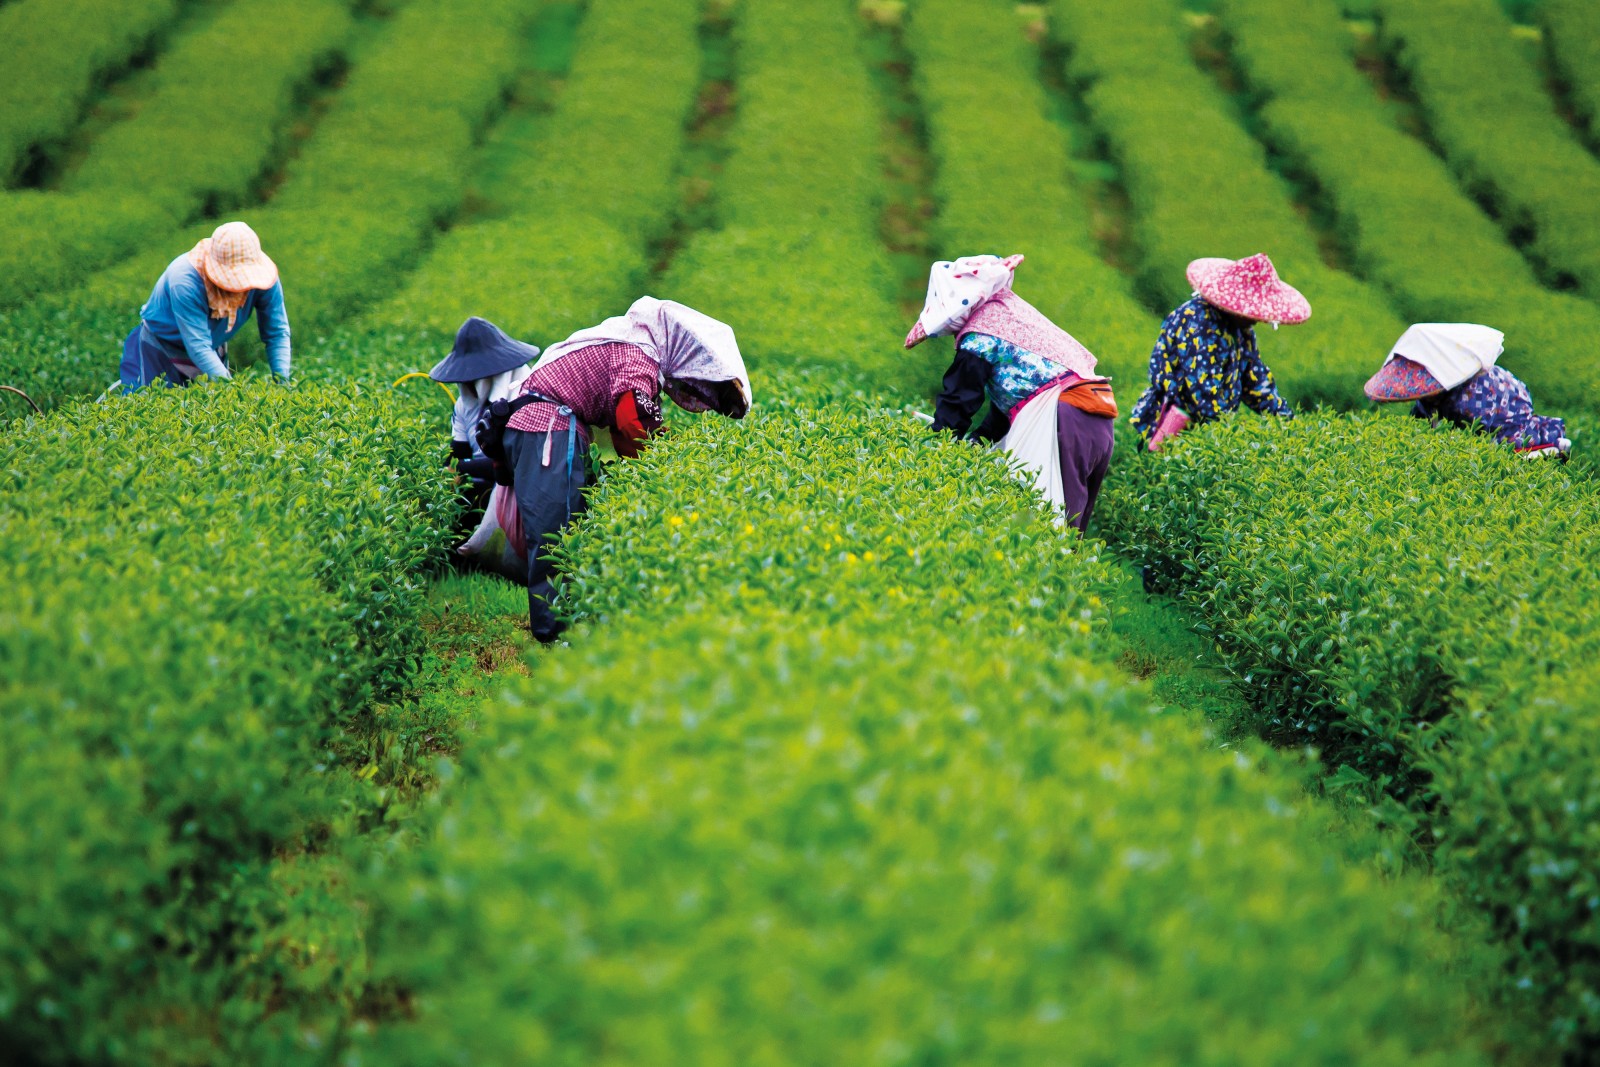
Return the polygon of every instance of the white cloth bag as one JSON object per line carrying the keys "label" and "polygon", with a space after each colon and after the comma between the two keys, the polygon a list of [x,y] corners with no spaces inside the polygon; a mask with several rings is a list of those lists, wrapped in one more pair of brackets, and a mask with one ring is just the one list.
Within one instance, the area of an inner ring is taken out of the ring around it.
{"label": "white cloth bag", "polygon": [[1006,436],[995,446],[1008,454],[1019,476],[1026,482],[1031,482],[1053,509],[1057,525],[1063,525],[1066,519],[1059,446],[1059,403],[1063,385],[1057,385],[1044,390],[1026,403],[1017,413]]}

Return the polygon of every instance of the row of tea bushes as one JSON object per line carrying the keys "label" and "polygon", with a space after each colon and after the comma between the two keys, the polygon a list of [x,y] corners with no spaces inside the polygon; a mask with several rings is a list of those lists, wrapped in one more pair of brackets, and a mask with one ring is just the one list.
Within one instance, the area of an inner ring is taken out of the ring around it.
{"label": "row of tea bushes", "polygon": [[346,42],[351,30],[350,0],[283,0],[273,6],[274,32],[261,33],[262,11],[247,2],[224,7],[214,18],[174,38],[152,71],[150,92],[131,117],[106,129],[55,191],[18,190],[0,194],[0,230],[8,238],[0,247],[0,306],[12,306],[40,293],[56,290],[156,239],[164,239],[199,214],[245,201],[280,149],[300,91]]}
{"label": "row of tea bushes", "polygon": [[[1049,102],[1038,78],[1039,54],[1013,18],[972,19],[968,0],[919,0],[911,10],[905,36],[914,60],[915,89],[925,109],[930,148],[937,164],[933,190],[939,206],[935,227],[939,257],[1023,252],[1028,257],[1018,276],[1018,291],[1097,354],[1100,372],[1114,376],[1126,402],[1144,376],[1158,323],[1131,295],[1129,282],[1099,257],[1081,193],[1073,181],[1074,164],[1066,130],[1049,116]],[[985,55],[983,93],[974,93],[965,80],[974,54]],[[959,35],[948,32],[957,22],[963,26]]]}
{"label": "row of tea bushes", "polygon": [[79,121],[83,108],[100,79],[129,62],[133,55],[176,17],[185,0],[120,0],[110,5],[103,0],[16,0],[0,9],[0,39],[7,53],[5,76],[0,79],[0,189],[11,185],[29,164],[34,152],[49,152],[49,143],[65,137]]}
{"label": "row of tea bushes", "polygon": [[[1401,308],[1418,320],[1484,322],[1508,333],[1505,365],[1530,385],[1538,402],[1584,409],[1594,408],[1600,376],[1588,338],[1600,334],[1600,308],[1580,298],[1543,289],[1524,258],[1508,244],[1497,225],[1460,191],[1448,167],[1421,143],[1397,128],[1354,62],[1351,35],[1334,0],[1224,0],[1218,12],[1233,42],[1233,54],[1259,103],[1256,113],[1266,137],[1307,182],[1314,182],[1337,218],[1338,231],[1364,274],[1388,288]],[[1386,348],[1371,353],[1373,367]]]}
{"label": "row of tea bushes", "polygon": [[1543,0],[1535,14],[1543,28],[1547,50],[1557,75],[1565,85],[1577,119],[1583,125],[1592,141],[1600,140],[1600,12],[1586,0]]}
{"label": "row of tea bushes", "polygon": [[[545,0],[491,0],[468,7],[442,0],[411,0],[360,58],[314,135],[290,164],[270,206],[244,214],[281,268],[291,320],[302,350],[313,336],[384,295],[440,222],[458,207],[465,193],[469,160],[478,135],[516,74],[524,54],[524,33]],[[137,311],[164,266],[210,232],[217,220],[209,220],[116,268],[96,274],[87,285],[0,314],[0,382],[24,387],[45,405],[98,392],[114,379],[122,338],[137,323]]]}
{"label": "row of tea bushes", "polygon": [[1414,419],[1307,417],[1291,423],[1245,418],[1224,420],[1154,458],[1120,467],[1118,489],[1101,505],[1102,520],[1121,544],[1196,607],[1248,686],[1260,717],[1245,725],[1286,740],[1313,742],[1344,768],[1335,780],[1368,779],[1409,804],[1416,835],[1434,847],[1435,866],[1494,926],[1516,953],[1515,984],[1573,1050],[1591,1048],[1600,1030],[1600,837],[1600,797],[1592,770],[1600,756],[1600,710],[1592,667],[1600,646],[1592,609],[1600,577],[1592,529],[1600,498],[1592,479],[1560,466],[1531,465],[1489,438],[1431,428]]}
{"label": "row of tea bushes", "polygon": [[1261,147],[1211,80],[1194,65],[1182,28],[1182,14],[1174,0],[1132,0],[1112,5],[1088,0],[1061,0],[1050,7],[1053,35],[1069,50],[1068,77],[1080,87],[1094,123],[1106,136],[1132,204],[1142,286],[1169,309],[1192,295],[1184,270],[1192,259],[1268,253],[1284,278],[1305,292],[1315,311],[1309,322],[1281,335],[1258,330],[1263,355],[1282,386],[1296,399],[1348,407],[1362,402],[1361,386],[1404,327],[1379,291],[1324,264],[1317,241]]}
{"label": "row of tea bushes", "polygon": [[[808,0],[783,4],[744,4],[736,13],[737,120],[728,140],[729,155],[714,194],[721,230],[697,233],[678,254],[663,278],[663,294],[721,315],[737,330],[747,357],[771,365],[800,364],[869,380],[875,388],[923,391],[936,376],[919,356],[895,354],[910,324],[893,301],[894,269],[878,234],[884,195],[881,112],[865,57],[861,29],[848,4]],[[804,359],[793,359],[797,346],[803,346]]]}
{"label": "row of tea bushes", "polygon": [[1262,749],[1216,747],[1190,719],[1157,711],[1147,695],[1101,664],[1111,570],[1094,543],[1064,540],[1032,498],[993,458],[863,402],[812,399],[769,403],[737,425],[704,417],[610,475],[564,547],[572,605],[591,622],[494,708],[445,795],[436,840],[375,869],[374,976],[411,990],[412,1020],[381,1029],[359,1058],[371,1065],[605,1060],[635,1064],[1044,1062],[1218,1064],[1480,1062],[1462,976],[1482,980],[1470,960],[1449,967],[1422,916],[1427,887],[1339,863],[1328,849],[1327,809],[1304,803],[1299,776]]}
{"label": "row of tea bushes", "polygon": [[152,393],[18,422],[0,444],[0,580],[7,592],[0,618],[0,827],[0,1058],[7,1062],[196,1064],[306,1060],[308,1037],[333,1038],[326,1012],[357,1013],[365,977],[326,962],[344,957],[325,932],[348,927],[318,857],[384,805],[359,779],[339,770],[334,750],[360,707],[406,683],[422,650],[424,586],[417,573],[441,554],[456,509],[435,419],[419,419],[384,396],[337,388],[223,384]]}
{"label": "row of tea bushes", "polygon": [[1530,253],[1550,274],[1573,283],[1590,298],[1600,298],[1600,228],[1593,205],[1600,200],[1600,162],[1575,139],[1572,129],[1559,117],[1539,72],[1527,59],[1512,36],[1510,22],[1495,0],[1381,0],[1377,5],[1384,42],[1404,73],[1425,114],[1429,130],[1463,185],[1481,202],[1488,203],[1503,227],[1520,240],[1525,235]]}
{"label": "row of tea bushes", "polygon": [[579,29],[573,61],[554,113],[538,125],[521,128],[519,138],[496,145],[502,166],[493,183],[479,193],[497,207],[490,217],[454,228],[441,237],[401,290],[369,317],[376,327],[421,327],[451,332],[471,314],[487,317],[514,334],[545,345],[626,309],[649,274],[652,236],[665,235],[678,198],[675,170],[699,75],[697,31],[701,16],[699,0],[591,0]]}

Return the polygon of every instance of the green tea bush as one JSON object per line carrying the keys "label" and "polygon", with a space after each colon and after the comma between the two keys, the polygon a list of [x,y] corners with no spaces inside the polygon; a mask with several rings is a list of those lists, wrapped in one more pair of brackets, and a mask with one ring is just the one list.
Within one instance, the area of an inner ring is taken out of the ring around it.
{"label": "green tea bush", "polygon": [[1556,112],[1538,71],[1525,57],[1511,33],[1511,22],[1493,0],[1383,0],[1377,6],[1385,43],[1403,69],[1427,117],[1430,131],[1463,184],[1481,201],[1490,204],[1501,225],[1516,235],[1529,234],[1528,252],[1554,276],[1572,280],[1590,298],[1600,297],[1600,226],[1593,205],[1600,201],[1600,162],[1582,146]]}
{"label": "green tea bush", "polygon": [[175,17],[184,0],[118,0],[110,5],[102,0],[17,0],[0,9],[0,39],[8,53],[5,75],[0,81],[0,189],[15,182],[35,151],[49,152],[49,143],[64,137],[76,124],[98,80],[123,65]]}
{"label": "green tea bush", "polygon": [[1286,183],[1272,171],[1265,151],[1242,125],[1215,85],[1192,62],[1174,0],[1133,0],[1113,5],[1086,0],[1061,0],[1051,6],[1052,31],[1071,52],[1067,73],[1083,89],[1085,102],[1116,157],[1134,209],[1134,232],[1141,260],[1140,281],[1149,293],[1170,308],[1191,296],[1184,269],[1193,258],[1268,253],[1284,278],[1306,294],[1314,309],[1311,321],[1281,333],[1257,330],[1264,357],[1289,396],[1346,408],[1362,402],[1361,385],[1404,327],[1380,293],[1348,275],[1326,267],[1312,232],[1298,213]]}
{"label": "green tea bush", "polygon": [[1563,80],[1578,118],[1584,123],[1591,139],[1600,139],[1600,12],[1584,0],[1543,0],[1535,14],[1543,29],[1548,53],[1559,77]]}
{"label": "green tea bush", "polygon": [[0,195],[0,230],[9,238],[0,245],[0,306],[14,305],[31,296],[59,288],[153,240],[167,238],[181,223],[244,200],[277,153],[300,90],[351,32],[350,0],[286,0],[273,6],[273,32],[261,33],[261,11],[247,3],[228,7],[197,29],[176,37],[153,70],[151,92],[134,115],[104,132],[54,193],[23,190]]}
{"label": "green tea bush", "polygon": [[[1143,385],[1158,324],[1131,296],[1129,282],[1099,258],[1081,194],[1072,184],[1073,161],[1064,129],[1049,117],[1046,95],[1038,80],[1039,55],[1014,22],[1004,17],[970,18],[971,4],[965,0],[920,0],[911,11],[906,40],[915,61],[914,76],[937,166],[934,187],[939,207],[935,228],[939,259],[982,252],[1027,254],[1018,287],[1031,301],[1097,355],[1101,372],[1113,375],[1127,406]],[[983,91],[975,94],[966,80],[973,54],[985,56]],[[947,30],[960,22],[959,35]]]}
{"label": "green tea bush", "polygon": [[[1583,299],[1542,289],[1524,258],[1505,241],[1496,224],[1460,191],[1447,167],[1422,144],[1395,127],[1351,57],[1351,37],[1332,0],[1225,0],[1218,12],[1231,36],[1234,54],[1260,104],[1258,114],[1266,137],[1307,181],[1315,183],[1337,216],[1339,231],[1364,274],[1386,287],[1406,312],[1418,320],[1484,322],[1508,333],[1505,365],[1530,385],[1537,403],[1593,409],[1600,377],[1588,339],[1600,331],[1600,309]],[[1375,369],[1388,345],[1369,350],[1368,365]]]}
{"label": "green tea bush", "polygon": [[1249,687],[1260,718],[1248,725],[1281,738],[1316,743],[1345,768],[1334,780],[1371,779],[1410,804],[1417,835],[1434,846],[1435,865],[1492,923],[1516,953],[1516,994],[1538,1004],[1571,1050],[1593,1049],[1600,1027],[1600,882],[1600,799],[1591,770],[1600,754],[1600,708],[1592,665],[1600,646],[1592,608],[1600,570],[1592,545],[1600,492],[1588,476],[1528,463],[1490,439],[1400,418],[1328,418],[1282,423],[1230,419],[1152,460],[1119,468],[1122,484],[1102,505],[1101,520],[1140,561],[1157,570],[1197,608]]}
{"label": "green tea bush", "polygon": [[666,234],[678,198],[674,174],[698,78],[698,0],[592,0],[581,24],[572,68],[553,115],[514,144],[501,145],[508,158],[521,161],[499,177],[491,192],[498,214],[445,233],[401,291],[370,315],[373,325],[419,325],[451,331],[471,314],[486,316],[511,331],[546,344],[625,309],[637,295],[651,267],[651,238]]}
{"label": "green tea bush", "polygon": [[553,1062],[674,1063],[1480,1063],[1457,976],[1443,967],[1409,879],[1390,885],[1326,851],[1327,809],[1305,804],[1297,775],[1260,750],[1215,748],[1186,717],[1158,714],[1142,692],[1099,664],[1111,571],[1095,543],[1064,540],[1029,492],[991,457],[860,402],[765,405],[738,424],[703,419],[610,474],[564,547],[572,606],[592,624],[495,707],[447,790],[436,838],[415,853],[394,852],[374,872],[373,975],[411,990],[414,1017],[363,1040],[360,1062],[378,1064]]}
{"label": "green tea bush", "polygon": [[[438,222],[460,204],[468,177],[464,165],[477,133],[515,73],[522,53],[521,37],[543,0],[495,0],[466,7],[443,0],[414,0],[396,14],[382,37],[362,56],[315,133],[289,167],[271,204],[246,216],[281,269],[291,319],[299,347],[389,290]],[[137,311],[164,265],[214,228],[214,219],[182,231],[169,247],[156,247],[92,278],[85,286],[0,313],[0,382],[22,386],[44,404],[97,393],[115,378],[121,340],[137,321]]]}
{"label": "green tea bush", "polygon": [[[363,978],[323,962],[350,955],[325,936],[339,908],[317,902],[336,890],[316,853],[375,808],[338,769],[332,749],[364,703],[401,685],[422,651],[420,571],[441,555],[456,508],[434,419],[420,419],[386,396],[334,388],[222,384],[151,393],[24,421],[0,445],[0,581],[8,591],[0,622],[0,828],[0,1058],[7,1062],[264,1063],[270,1050],[299,1050],[282,1062],[305,1062],[308,1041],[333,1038],[323,1014],[330,996],[354,1006]],[[301,862],[284,866],[281,855],[308,849]]]}
{"label": "green tea bush", "polygon": [[[738,10],[735,28],[738,110],[728,158],[715,192],[720,229],[696,234],[678,254],[662,281],[663,293],[726,319],[738,333],[743,351],[753,364],[801,363],[871,383],[874,389],[926,393],[938,376],[923,352],[899,352],[908,325],[892,297],[896,273],[878,233],[883,200],[882,118],[851,4],[813,1],[793,4],[746,4]],[[792,359],[798,345],[806,356]]]}

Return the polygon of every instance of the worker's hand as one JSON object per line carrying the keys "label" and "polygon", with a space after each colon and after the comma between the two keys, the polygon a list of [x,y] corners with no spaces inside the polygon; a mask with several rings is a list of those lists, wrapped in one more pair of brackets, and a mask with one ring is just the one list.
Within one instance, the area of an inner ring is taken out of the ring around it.
{"label": "worker's hand", "polygon": [[493,462],[486,457],[461,459],[457,463],[457,469],[460,474],[475,481],[482,480],[493,480]]}

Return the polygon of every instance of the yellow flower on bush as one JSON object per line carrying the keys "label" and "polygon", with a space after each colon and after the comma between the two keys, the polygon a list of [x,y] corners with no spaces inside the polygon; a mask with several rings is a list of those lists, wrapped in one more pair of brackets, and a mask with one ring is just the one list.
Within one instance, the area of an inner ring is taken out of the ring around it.
{"label": "yellow flower on bush", "polygon": [[673,527],[677,527],[683,525],[684,519],[680,516],[673,515],[667,520],[669,525]]}

